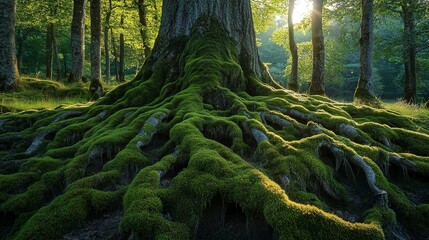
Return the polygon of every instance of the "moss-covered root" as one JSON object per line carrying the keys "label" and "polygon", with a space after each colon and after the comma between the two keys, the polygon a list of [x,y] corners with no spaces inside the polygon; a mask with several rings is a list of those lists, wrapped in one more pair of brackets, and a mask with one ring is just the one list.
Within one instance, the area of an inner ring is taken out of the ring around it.
{"label": "moss-covered root", "polygon": [[379,239],[395,236],[409,236],[417,239],[429,235],[429,215],[427,186],[429,177],[429,128],[397,114],[372,107],[339,103],[320,96],[301,95],[287,90],[271,88],[255,78],[255,74],[240,65],[235,44],[218,21],[206,19],[198,22],[190,37],[180,37],[158,51],[158,55],[150,57],[136,79],[119,87],[88,108],[35,112],[0,116],[0,211],[6,220],[0,219],[6,237],[12,239],[56,239],[75,229],[83,232],[87,223],[113,211],[124,213],[116,234],[122,238],[159,239],[191,239],[216,233],[237,239]]}

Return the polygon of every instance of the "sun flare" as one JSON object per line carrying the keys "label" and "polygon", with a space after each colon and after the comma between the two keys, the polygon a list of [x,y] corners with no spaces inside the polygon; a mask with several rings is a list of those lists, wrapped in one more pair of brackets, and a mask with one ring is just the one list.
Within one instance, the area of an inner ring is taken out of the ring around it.
{"label": "sun flare", "polygon": [[300,23],[302,20],[310,15],[312,10],[312,1],[308,0],[296,0],[294,9],[293,20],[294,24]]}

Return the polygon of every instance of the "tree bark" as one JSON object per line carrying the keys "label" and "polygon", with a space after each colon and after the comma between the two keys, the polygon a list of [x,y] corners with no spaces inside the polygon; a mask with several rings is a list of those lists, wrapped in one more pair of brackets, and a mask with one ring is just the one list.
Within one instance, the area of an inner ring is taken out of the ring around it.
{"label": "tree bark", "polygon": [[324,78],[324,66],[325,60],[324,39],[322,25],[322,20],[323,0],[313,0],[313,9],[311,17],[312,38],[313,52],[313,67],[311,84],[309,93],[313,95],[325,95]]}
{"label": "tree bark", "polygon": [[62,75],[61,62],[59,56],[59,52],[56,35],[55,25],[53,25],[52,32],[53,48],[54,58],[56,70],[56,79],[57,81],[61,80]]}
{"label": "tree bark", "polygon": [[53,63],[52,65],[53,59],[53,42],[52,29],[54,25],[53,23],[49,23],[47,27],[46,34],[46,73],[45,75],[47,79],[52,79],[53,71]]}
{"label": "tree bark", "polygon": [[91,0],[90,5],[91,30],[91,77],[90,92],[93,97],[97,98],[101,96],[103,92],[103,89],[101,81],[101,0]]}
{"label": "tree bark", "polygon": [[361,27],[360,48],[360,76],[357,88],[354,95],[355,99],[360,101],[364,103],[373,103],[377,100],[374,95],[374,85],[372,77],[372,65],[373,43],[373,18],[374,20],[373,11],[373,0],[362,0],[362,18]]}
{"label": "tree bark", "polygon": [[260,60],[256,43],[256,37],[253,25],[253,19],[251,10],[250,1],[242,0],[227,1],[217,0],[184,0],[182,1],[174,1],[164,2],[162,12],[162,16],[160,29],[156,44],[153,50],[153,55],[155,59],[159,57],[162,52],[163,46],[167,46],[169,41],[180,36],[189,36],[193,25],[200,17],[209,15],[218,19],[222,22],[230,37],[237,43],[236,48],[241,66],[246,75],[252,74],[271,86],[280,88],[280,86],[273,81],[265,67]]}
{"label": "tree bark", "polygon": [[17,62],[18,72],[21,72],[22,70],[23,58],[24,44],[25,38],[23,32],[22,34],[22,29],[17,29],[17,36],[16,40],[17,48]]}
{"label": "tree bark", "polygon": [[289,44],[290,51],[292,56],[292,69],[289,82],[288,83],[288,87],[289,89],[294,91],[298,91],[299,86],[298,85],[298,54],[297,47],[294,36],[294,29],[293,16],[295,0],[289,0],[288,19]]}
{"label": "tree bark", "polygon": [[[125,82],[125,75],[124,71],[125,65],[125,39],[123,31],[122,30],[120,34],[119,45],[119,71],[118,69],[119,75],[119,82]],[[124,24],[124,12],[121,17],[121,21],[120,23],[122,28]]]}
{"label": "tree bark", "polygon": [[15,34],[16,12],[16,0],[0,0],[0,91],[5,91],[13,89],[15,87],[18,77],[19,77],[17,67],[16,61],[15,44]]}
{"label": "tree bark", "polygon": [[403,55],[404,59],[405,77],[404,88],[404,100],[409,103],[416,103],[416,39],[415,41],[416,35],[414,16],[415,4],[416,4],[415,0],[406,0],[402,2],[401,11],[403,21],[404,25],[404,51]]}
{"label": "tree bark", "polygon": [[69,78],[69,82],[80,82],[82,79],[84,66],[85,56],[85,17],[86,13],[85,12],[86,0],[74,0],[73,15],[71,30],[71,37],[72,59],[72,67],[71,72]]}
{"label": "tree bark", "polygon": [[109,82],[110,80],[110,74],[111,70],[110,61],[110,56],[109,39],[109,35],[110,21],[112,10],[112,0],[109,0],[109,8],[106,14],[106,16],[104,26],[104,39],[105,59],[105,73],[106,81]]}
{"label": "tree bark", "polygon": [[119,82],[119,77],[118,64],[116,43],[112,27],[110,30],[111,36],[111,40],[113,53],[114,59],[115,72],[115,76],[116,82]]}
{"label": "tree bark", "polygon": [[144,52],[144,56],[146,59],[149,55],[151,51],[151,49],[149,45],[149,37],[148,33],[147,16],[147,11],[146,6],[144,0],[138,0],[137,3],[138,12],[139,16],[139,21],[141,25],[140,28],[140,34],[142,39],[142,43]]}

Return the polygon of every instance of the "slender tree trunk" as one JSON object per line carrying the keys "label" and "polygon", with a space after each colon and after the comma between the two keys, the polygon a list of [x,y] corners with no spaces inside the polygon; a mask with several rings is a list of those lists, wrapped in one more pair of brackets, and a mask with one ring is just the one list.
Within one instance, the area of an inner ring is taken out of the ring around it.
{"label": "slender tree trunk", "polygon": [[90,92],[93,98],[97,98],[101,96],[103,92],[103,89],[101,81],[101,0],[91,0],[90,5],[91,30],[91,77]]}
{"label": "slender tree trunk", "polygon": [[119,52],[119,82],[125,82],[125,75],[124,71],[125,65],[125,40],[124,35],[122,32],[120,35]]}
{"label": "slender tree trunk", "polygon": [[106,20],[104,27],[104,41],[105,59],[105,73],[106,81],[109,82],[110,80],[110,70],[111,72],[110,65],[110,57],[109,38],[109,29],[111,12],[110,10],[106,15]]}
{"label": "slender tree trunk", "polygon": [[80,82],[82,79],[84,66],[85,56],[85,12],[86,0],[74,0],[73,15],[71,30],[71,37],[72,59],[72,67],[71,72],[69,78],[69,82]]}
{"label": "slender tree trunk", "polygon": [[64,52],[63,60],[63,64],[64,68],[63,72],[64,76],[66,76],[68,71],[67,66],[67,62],[66,55]]}
{"label": "slender tree trunk", "polygon": [[138,0],[137,5],[139,17],[139,21],[141,25],[140,28],[140,34],[142,39],[142,43],[144,52],[144,56],[146,59],[149,55],[151,51],[151,49],[149,45],[149,37],[148,33],[147,16],[147,11],[146,6],[144,0]]}
{"label": "slender tree trunk", "polygon": [[21,72],[22,70],[23,59],[24,43],[25,39],[21,29],[17,29],[17,36],[16,40],[17,48],[17,60],[18,72]]}
{"label": "slender tree trunk", "polygon": [[[119,82],[125,82],[124,70],[125,62],[125,39],[123,31],[122,30],[120,34],[119,45]],[[120,23],[122,28],[124,24],[124,12],[121,17],[121,21]]]}
{"label": "slender tree trunk", "polygon": [[298,54],[297,47],[294,36],[294,29],[293,16],[295,0],[289,0],[288,19],[289,44],[290,51],[292,55],[292,69],[289,82],[288,83],[288,87],[289,89],[294,91],[298,91],[299,86],[298,85]]}
{"label": "slender tree trunk", "polygon": [[404,54],[403,52],[404,60],[405,75],[404,90],[404,100],[410,103],[416,103],[416,39],[416,34],[414,18],[415,0],[405,0],[402,5],[402,17],[404,25]]}
{"label": "slender tree trunk", "polygon": [[360,48],[360,76],[357,88],[354,95],[355,99],[360,101],[364,103],[375,103],[376,99],[374,95],[374,86],[372,76],[372,65],[373,43],[373,18],[374,20],[373,11],[373,0],[362,0],[362,18],[361,27]]}
{"label": "slender tree trunk", "polygon": [[53,63],[52,65],[53,59],[53,42],[52,29],[54,25],[53,23],[49,23],[47,26],[46,35],[46,73],[45,75],[47,79],[52,79],[53,71]]}
{"label": "slender tree trunk", "polygon": [[13,89],[15,86],[19,77],[16,61],[15,44],[15,33],[16,11],[16,0],[0,0],[0,91],[5,91]]}
{"label": "slender tree trunk", "polygon": [[56,72],[56,79],[57,81],[61,80],[62,76],[61,62],[59,57],[59,53],[57,41],[56,35],[55,24],[52,29],[52,36],[53,44],[54,56]]}
{"label": "slender tree trunk", "polygon": [[109,37],[109,31],[108,27],[105,27],[104,30],[104,40],[105,58],[105,77],[107,82],[111,81],[110,80],[110,60]]}
{"label": "slender tree trunk", "polygon": [[313,0],[313,9],[311,17],[312,36],[313,54],[313,68],[311,84],[310,89],[310,94],[315,95],[325,95],[324,80],[324,68],[325,58],[324,39],[322,27],[322,20],[323,0]]}
{"label": "slender tree trunk", "polygon": [[117,52],[116,43],[112,27],[110,30],[111,34],[111,40],[113,53],[114,59],[115,75],[116,82],[119,82],[119,74],[118,67]]}

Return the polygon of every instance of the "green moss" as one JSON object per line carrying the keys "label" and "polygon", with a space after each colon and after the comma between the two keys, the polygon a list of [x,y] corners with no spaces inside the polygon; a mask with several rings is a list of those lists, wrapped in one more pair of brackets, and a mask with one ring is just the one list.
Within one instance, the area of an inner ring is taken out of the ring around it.
{"label": "green moss", "polygon": [[79,190],[56,198],[47,206],[43,207],[25,223],[17,235],[17,239],[48,239],[61,237],[64,233],[83,225],[84,221],[88,215],[87,201],[85,198],[86,192]]}

